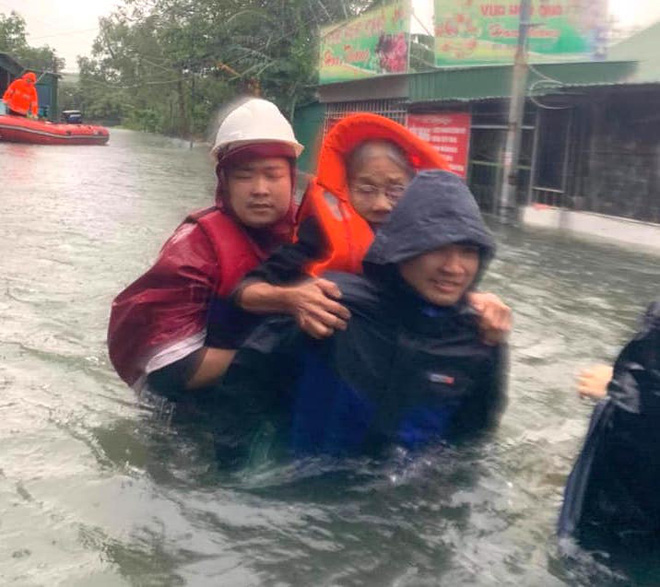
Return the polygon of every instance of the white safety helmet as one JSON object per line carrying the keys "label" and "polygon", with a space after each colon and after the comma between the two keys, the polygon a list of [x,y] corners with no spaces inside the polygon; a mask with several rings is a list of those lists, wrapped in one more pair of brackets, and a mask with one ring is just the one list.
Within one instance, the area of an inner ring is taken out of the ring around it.
{"label": "white safety helmet", "polygon": [[291,125],[273,103],[263,99],[251,98],[230,112],[220,124],[212,150],[214,157],[224,150],[231,150],[237,147],[253,143],[267,143],[272,142],[288,144],[293,150],[297,158],[305,148],[296,139]]}

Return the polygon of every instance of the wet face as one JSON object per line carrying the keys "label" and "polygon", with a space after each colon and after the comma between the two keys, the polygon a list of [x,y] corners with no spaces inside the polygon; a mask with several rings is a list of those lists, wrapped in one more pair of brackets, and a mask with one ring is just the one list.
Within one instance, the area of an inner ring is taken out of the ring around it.
{"label": "wet face", "polygon": [[349,193],[350,201],[355,211],[375,228],[382,224],[387,218],[402,196],[411,178],[408,171],[393,161],[386,149],[376,145],[370,154],[349,180]]}
{"label": "wet face", "polygon": [[239,220],[249,227],[254,228],[261,228],[269,226],[280,220],[289,209],[292,195],[291,173],[289,161],[284,158],[275,157],[256,159],[226,170],[227,188],[229,203]]}
{"label": "wet face", "polygon": [[478,247],[467,244],[451,244],[413,258],[398,264],[399,272],[403,279],[427,301],[437,306],[448,306],[456,304],[466,292],[473,282],[478,272],[480,260]]}

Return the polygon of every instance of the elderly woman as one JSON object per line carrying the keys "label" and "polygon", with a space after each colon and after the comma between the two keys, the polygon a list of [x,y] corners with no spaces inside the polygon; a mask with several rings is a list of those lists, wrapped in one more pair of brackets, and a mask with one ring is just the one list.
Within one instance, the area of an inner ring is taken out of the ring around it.
{"label": "elderly woman", "polygon": [[[258,313],[286,313],[295,317],[299,326],[312,336],[319,338],[331,335],[335,329],[345,329],[349,313],[338,301],[342,294],[334,284],[322,278],[310,280],[309,276],[319,277],[325,271],[362,272],[362,260],[374,238],[374,234],[387,219],[401,198],[407,185],[419,171],[427,169],[448,169],[446,161],[432,146],[392,120],[370,113],[347,115],[328,132],[320,151],[317,176],[308,187],[299,212],[296,242],[281,248],[262,265],[248,274],[236,293],[236,301],[243,309]],[[472,292],[469,300],[481,316],[481,328],[485,339],[495,343],[503,339],[510,329],[510,310],[495,295]]]}

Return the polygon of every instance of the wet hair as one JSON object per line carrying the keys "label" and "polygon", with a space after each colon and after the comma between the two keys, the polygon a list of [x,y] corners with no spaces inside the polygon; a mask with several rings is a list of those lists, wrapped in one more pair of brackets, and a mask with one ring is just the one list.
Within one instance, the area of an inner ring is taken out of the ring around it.
{"label": "wet hair", "polygon": [[383,154],[403,171],[411,178],[415,175],[415,170],[411,165],[404,151],[398,145],[393,142],[388,140],[377,139],[375,140],[368,140],[362,143],[353,150],[347,157],[346,165],[347,177],[349,181],[356,176],[363,167],[368,159],[377,154]]}

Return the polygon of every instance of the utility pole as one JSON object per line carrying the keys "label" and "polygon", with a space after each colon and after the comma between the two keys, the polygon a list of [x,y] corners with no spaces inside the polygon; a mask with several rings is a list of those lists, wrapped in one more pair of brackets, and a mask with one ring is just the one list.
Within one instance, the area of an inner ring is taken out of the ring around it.
{"label": "utility pole", "polygon": [[517,216],[517,194],[519,183],[519,175],[518,168],[524,115],[527,77],[527,42],[529,29],[532,25],[531,21],[531,0],[521,0],[519,11],[519,31],[513,70],[513,76],[505,147],[503,161],[502,182],[500,187],[499,216],[504,222],[514,220]]}
{"label": "utility pole", "polygon": [[189,132],[189,149],[192,149],[194,144],[194,121],[195,99],[195,77],[194,72],[191,68],[192,79],[191,80],[191,93],[190,98],[191,102],[190,107]]}

